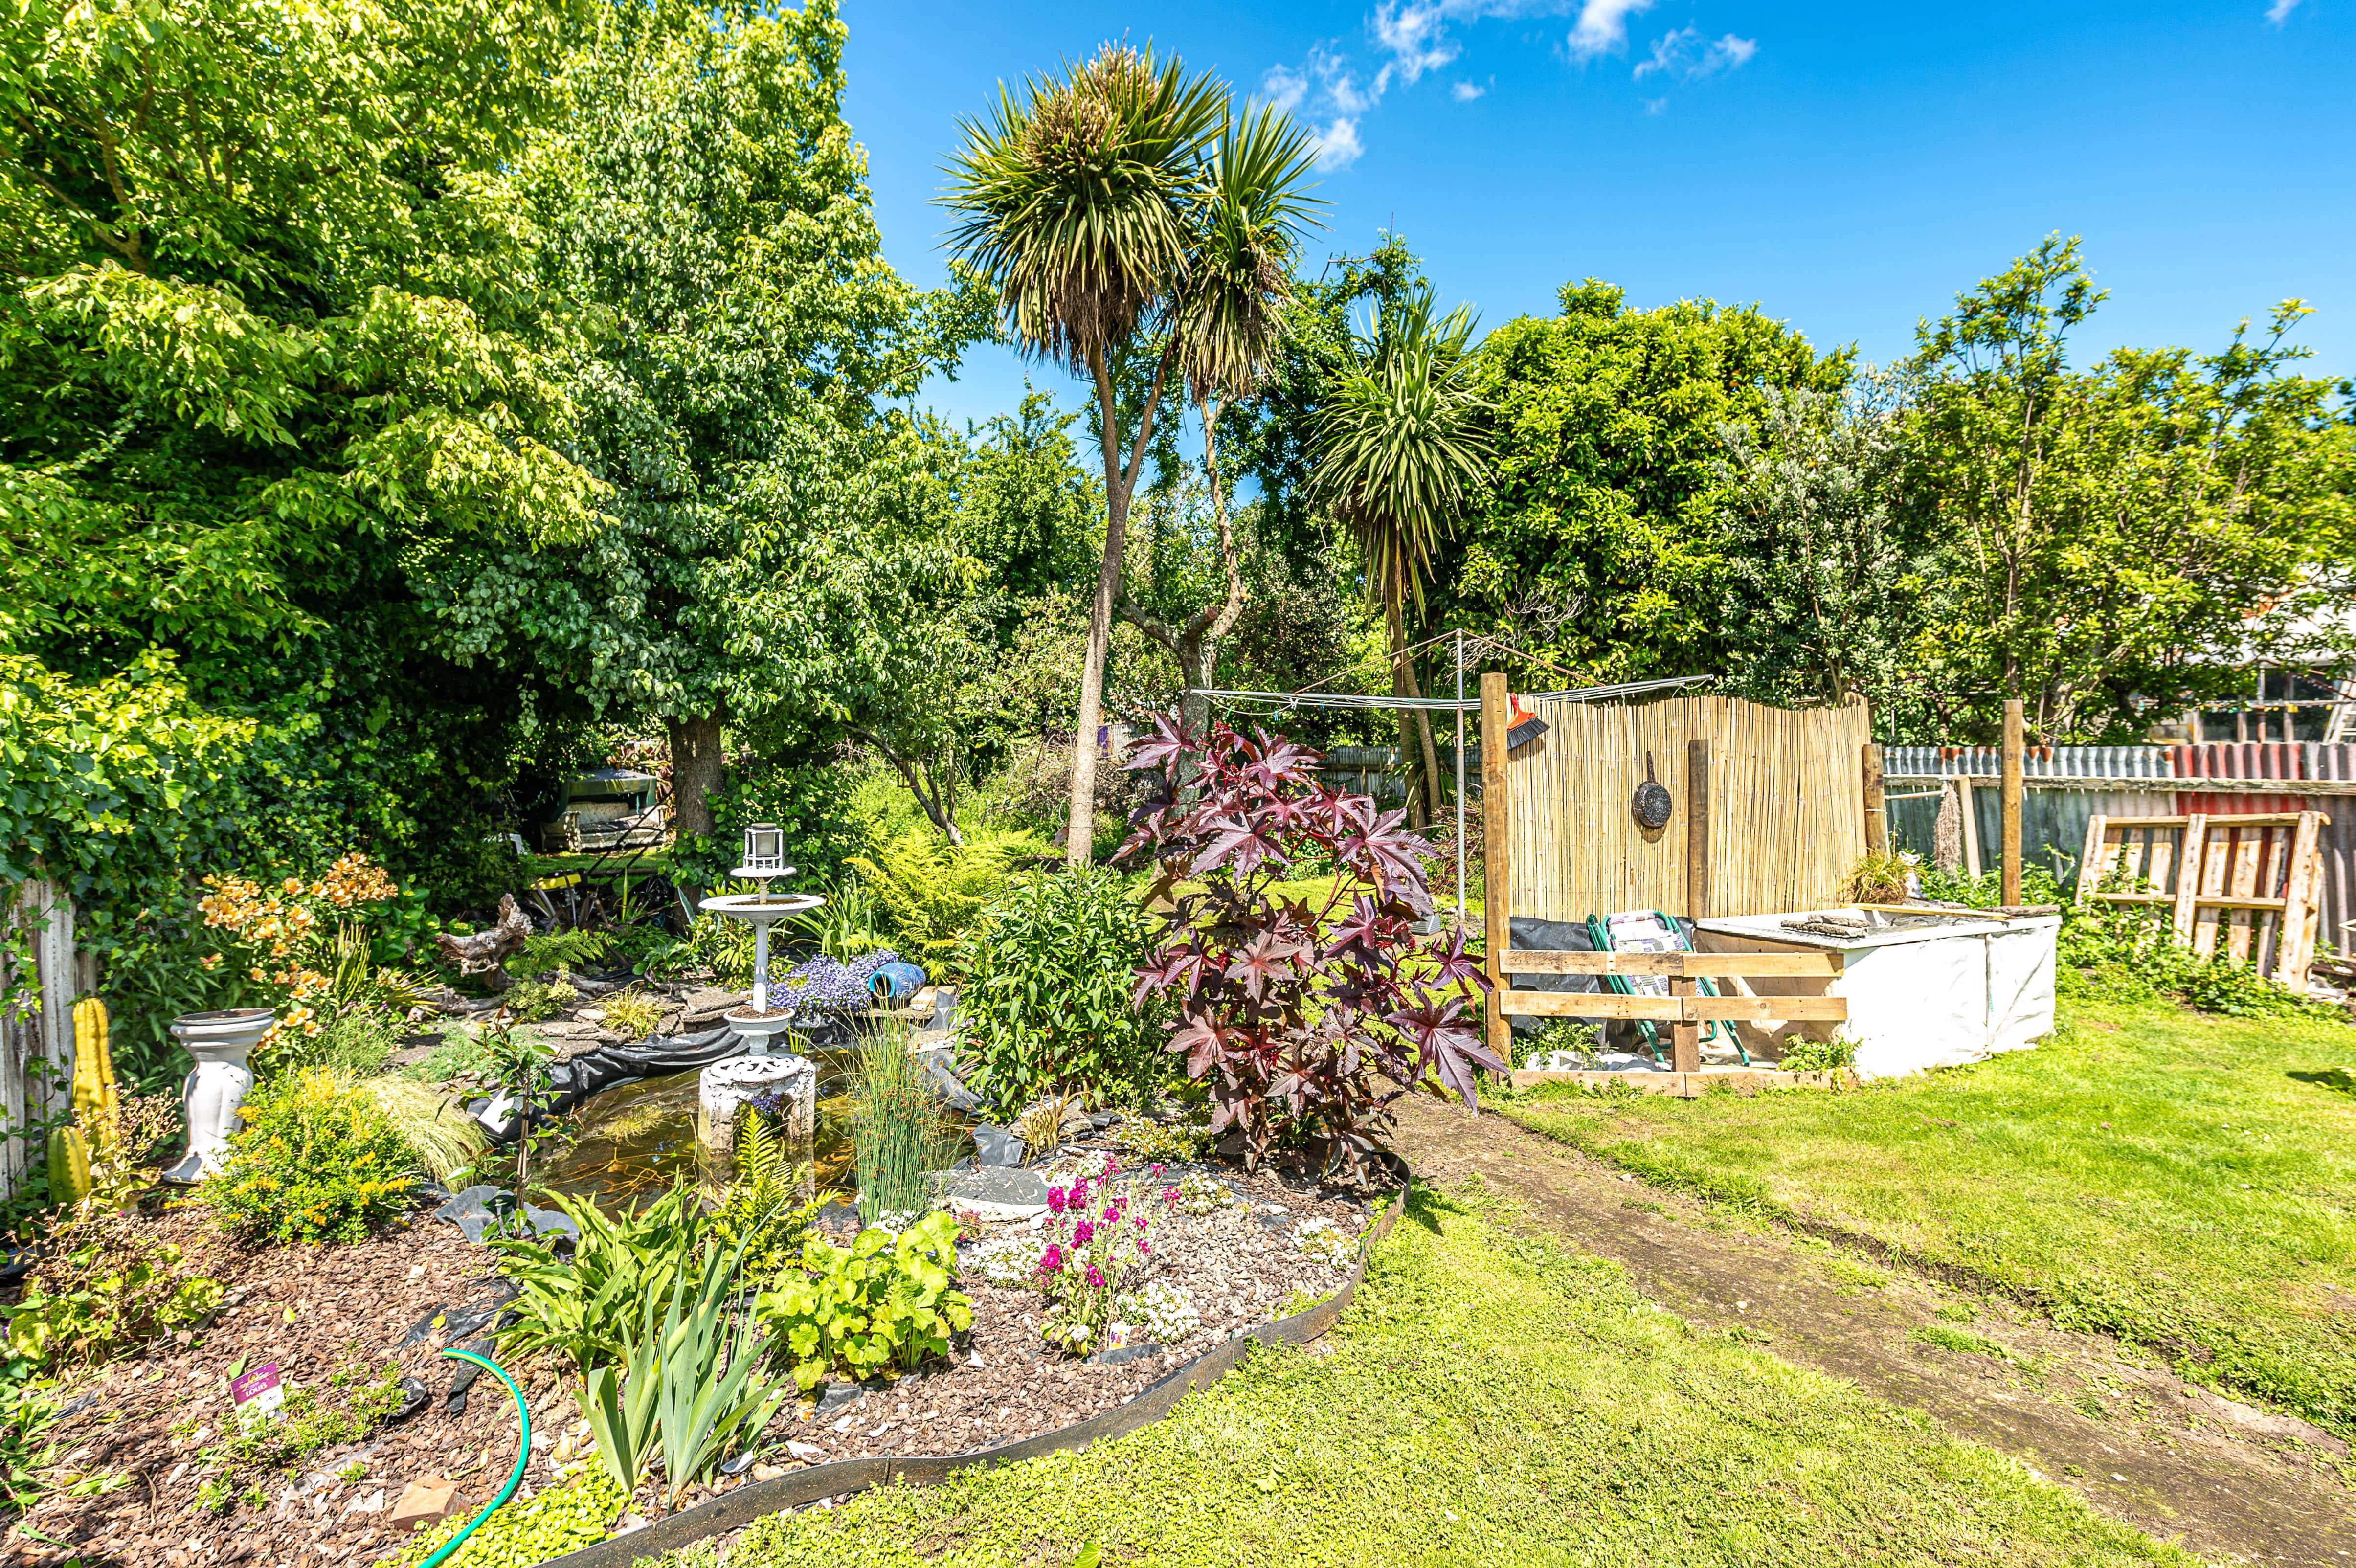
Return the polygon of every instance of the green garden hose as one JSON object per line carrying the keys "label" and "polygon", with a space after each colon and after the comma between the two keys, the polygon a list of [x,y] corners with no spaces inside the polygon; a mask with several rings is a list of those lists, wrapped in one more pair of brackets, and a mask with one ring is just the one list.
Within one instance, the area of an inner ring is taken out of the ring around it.
{"label": "green garden hose", "polygon": [[503,1369],[483,1356],[468,1350],[446,1348],[441,1354],[477,1364],[497,1375],[515,1400],[520,1426],[519,1449],[515,1467],[497,1497],[472,1520],[456,1536],[429,1555],[418,1568],[438,1568],[498,1509],[509,1499],[524,1477],[530,1457],[530,1431],[528,1407],[519,1391]]}

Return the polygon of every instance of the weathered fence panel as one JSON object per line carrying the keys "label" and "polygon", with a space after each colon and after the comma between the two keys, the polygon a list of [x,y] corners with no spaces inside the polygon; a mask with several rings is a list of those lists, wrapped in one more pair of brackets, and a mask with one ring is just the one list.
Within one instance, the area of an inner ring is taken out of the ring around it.
{"label": "weathered fence panel", "polygon": [[76,949],[73,905],[53,884],[34,879],[9,888],[0,886],[0,916],[30,935],[35,973],[27,977],[13,971],[15,944],[0,944],[0,997],[15,997],[27,978],[38,988],[38,1005],[25,1015],[0,1008],[0,1189],[13,1195],[23,1176],[46,1153],[26,1133],[55,1110],[53,1085],[70,1081],[73,1063],[72,1004],[86,987]]}

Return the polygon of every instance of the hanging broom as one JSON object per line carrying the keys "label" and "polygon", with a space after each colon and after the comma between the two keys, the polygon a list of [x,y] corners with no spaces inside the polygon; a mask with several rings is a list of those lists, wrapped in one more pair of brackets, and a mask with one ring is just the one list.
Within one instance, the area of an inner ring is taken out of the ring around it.
{"label": "hanging broom", "polygon": [[1513,698],[1507,739],[1509,755],[1521,749],[1545,734],[1549,727],[1547,722],[1525,711],[1517,698]]}

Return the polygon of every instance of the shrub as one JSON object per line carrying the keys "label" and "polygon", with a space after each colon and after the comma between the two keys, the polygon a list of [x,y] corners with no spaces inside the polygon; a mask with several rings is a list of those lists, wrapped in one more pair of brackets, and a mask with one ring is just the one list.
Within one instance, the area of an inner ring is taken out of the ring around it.
{"label": "shrub", "polygon": [[860,1380],[891,1369],[912,1371],[930,1357],[948,1352],[949,1337],[970,1327],[973,1316],[969,1299],[952,1287],[957,1226],[950,1215],[935,1212],[894,1237],[880,1228],[865,1229],[847,1250],[814,1237],[806,1243],[799,1268],[785,1270],[756,1299],[755,1310],[793,1364],[795,1380],[807,1391],[839,1369]]}
{"label": "shrub", "polygon": [[37,1367],[63,1359],[94,1362],[202,1318],[217,1306],[224,1292],[217,1281],[185,1271],[179,1248],[156,1241],[137,1220],[96,1199],[86,1201],[52,1230],[7,1326],[9,1353]]}
{"label": "shrub", "polygon": [[1018,878],[968,937],[961,956],[967,977],[958,1000],[968,1025],[961,1050],[961,1074],[1001,1120],[1040,1097],[1072,1089],[1098,1101],[1141,1104],[1163,1071],[1167,1061],[1151,1012],[1134,1004],[1134,972],[1151,950],[1151,927],[1117,875],[1090,869]]}
{"label": "shrub", "polygon": [[662,1004],[650,995],[633,990],[607,997],[600,1004],[607,1026],[626,1039],[637,1040],[651,1036],[660,1022],[663,1011]]}
{"label": "shrub", "polygon": [[517,1022],[527,1024],[541,1022],[556,1016],[562,1010],[578,1000],[580,993],[576,988],[562,981],[525,980],[516,983],[501,996],[502,1004],[509,1015]]}
{"label": "shrub", "polygon": [[[1474,1104],[1476,1068],[1504,1072],[1508,1065],[1486,1050],[1469,1008],[1489,986],[1459,932],[1430,941],[1412,935],[1408,922],[1433,909],[1421,863],[1432,845],[1402,827],[1403,811],[1377,815],[1372,800],[1316,785],[1310,771],[1317,754],[1261,731],[1249,741],[1222,724],[1199,742],[1165,717],[1132,753],[1130,769],[1162,768],[1168,803],[1142,811],[1123,855],[1151,849],[1161,866],[1155,893],[1175,896],[1157,946],[1138,971],[1138,993],[1164,993],[1175,1005],[1169,1048],[1183,1055],[1186,1075],[1209,1085],[1215,1133],[1240,1132],[1248,1162],[1255,1166],[1279,1140],[1299,1140],[1360,1173],[1398,1099],[1430,1077]],[[1335,882],[1324,903],[1276,897],[1270,886],[1306,859],[1332,865]],[[1190,765],[1200,768],[1192,802],[1176,799]]]}
{"label": "shrub", "polygon": [[494,1237],[489,1243],[500,1254],[501,1269],[520,1291],[509,1305],[515,1318],[497,1334],[500,1353],[516,1358],[544,1349],[562,1353],[582,1369],[620,1363],[637,1341],[644,1301],[667,1299],[673,1282],[690,1266],[705,1241],[704,1211],[691,1188],[676,1182],[667,1194],[609,1217],[590,1199],[554,1192],[544,1196],[576,1225],[578,1237],[568,1256],[555,1243],[536,1239]]}
{"label": "shrub", "polygon": [[951,846],[928,826],[912,824],[895,831],[872,829],[865,854],[846,859],[873,899],[874,911],[903,953],[931,970],[956,964],[965,935],[1006,887],[1011,863],[1038,847],[1029,835],[976,831],[962,846]]}
{"label": "shrub", "polygon": [[1855,1061],[1854,1043],[1844,1038],[1826,1041],[1802,1039],[1792,1042],[1775,1065],[1779,1069],[1793,1072],[1821,1072],[1847,1067]]}
{"label": "shrub", "polygon": [[397,1128],[368,1089],[339,1074],[314,1068],[273,1081],[261,1088],[241,1111],[245,1125],[233,1135],[221,1172],[202,1189],[203,1197],[240,1236],[285,1242],[364,1240],[372,1230],[405,1211],[414,1185],[415,1158]]}

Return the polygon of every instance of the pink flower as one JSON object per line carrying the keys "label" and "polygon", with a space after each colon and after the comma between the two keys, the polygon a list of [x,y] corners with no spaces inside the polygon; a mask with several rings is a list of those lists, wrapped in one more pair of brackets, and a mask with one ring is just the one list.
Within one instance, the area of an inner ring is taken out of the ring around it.
{"label": "pink flower", "polygon": [[1093,1238],[1095,1228],[1089,1220],[1080,1220],[1076,1227],[1073,1237],[1076,1245],[1082,1246],[1087,1245]]}
{"label": "pink flower", "polygon": [[1140,1241],[1138,1249],[1141,1255],[1150,1255],[1151,1248],[1149,1242]]}
{"label": "pink flower", "polygon": [[1092,1264],[1087,1269],[1087,1279],[1091,1288],[1103,1289],[1106,1283],[1104,1277],[1096,1266]]}
{"label": "pink flower", "polygon": [[1043,1253],[1040,1265],[1041,1271],[1044,1273],[1052,1273],[1061,1268],[1063,1261],[1062,1251],[1059,1246],[1052,1244]]}
{"label": "pink flower", "polygon": [[1160,1179],[1165,1172],[1167,1167],[1164,1164],[1156,1163],[1151,1166],[1150,1173],[1151,1177],[1154,1179]]}
{"label": "pink flower", "polygon": [[1059,1214],[1063,1212],[1066,1207],[1066,1191],[1059,1187],[1050,1187],[1047,1196],[1048,1206],[1053,1212]]}
{"label": "pink flower", "polygon": [[1162,1193],[1162,1200],[1166,1204],[1173,1204],[1178,1201],[1180,1195],[1180,1190],[1176,1186],[1165,1187]]}
{"label": "pink flower", "polygon": [[1108,1222],[1117,1222],[1119,1217],[1119,1208],[1115,1205],[1108,1205],[1104,1211],[1104,1219]]}

